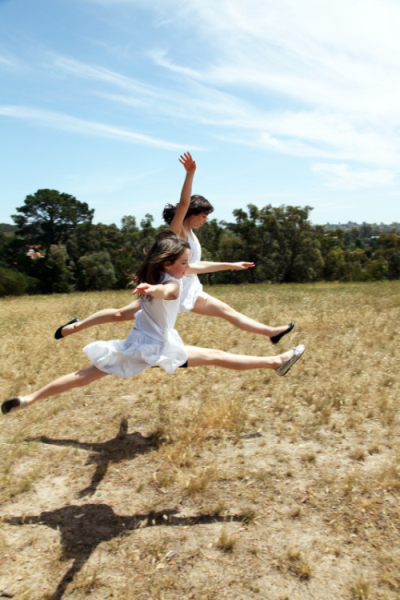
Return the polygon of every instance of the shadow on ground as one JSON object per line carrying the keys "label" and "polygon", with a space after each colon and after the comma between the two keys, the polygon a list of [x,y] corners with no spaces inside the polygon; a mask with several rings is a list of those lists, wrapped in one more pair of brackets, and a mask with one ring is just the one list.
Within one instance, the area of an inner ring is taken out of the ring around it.
{"label": "shadow on ground", "polygon": [[94,494],[106,474],[110,464],[134,459],[137,455],[146,453],[160,446],[161,440],[159,434],[153,434],[146,437],[138,432],[128,434],[128,420],[122,419],[118,432],[115,438],[104,442],[94,443],[81,442],[69,439],[53,439],[45,436],[25,438],[27,442],[35,441],[39,441],[43,443],[58,446],[69,446],[92,452],[85,464],[96,464],[96,469],[89,485],[77,494],[80,498]]}
{"label": "shadow on ground", "polygon": [[134,530],[146,527],[169,526],[193,526],[218,522],[237,521],[246,521],[246,517],[242,515],[235,515],[224,517],[205,514],[191,517],[178,516],[176,509],[168,509],[163,511],[129,516],[116,515],[111,507],[105,504],[85,504],[80,506],[76,505],[70,505],[51,511],[45,511],[36,516],[26,516],[4,517],[3,523],[18,526],[18,525],[41,524],[60,532],[64,560],[72,559],[73,563],[59,583],[53,595],[51,600],[60,600],[63,596],[68,585],[81,570],[93,552],[100,543],[105,542]]}

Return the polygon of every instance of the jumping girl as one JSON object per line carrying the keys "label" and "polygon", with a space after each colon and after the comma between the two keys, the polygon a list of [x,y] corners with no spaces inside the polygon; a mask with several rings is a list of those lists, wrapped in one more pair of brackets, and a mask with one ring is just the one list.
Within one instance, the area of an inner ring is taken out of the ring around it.
{"label": "jumping girl", "polygon": [[[225,303],[204,292],[197,274],[214,272],[226,270],[243,270],[254,267],[254,263],[249,262],[226,263],[201,261],[201,246],[193,231],[206,222],[208,216],[214,209],[207,199],[201,196],[191,196],[193,180],[197,165],[188,152],[178,159],[187,171],[178,206],[167,205],[163,212],[163,217],[170,229],[180,237],[188,242],[190,247],[189,266],[184,277],[179,312],[191,311],[198,314],[223,318],[242,330],[267,336],[273,344],[278,343],[282,337],[290,332],[294,326],[294,322],[283,326],[273,327],[263,324],[240,313]],[[132,320],[140,307],[140,301],[137,300],[120,309],[105,309],[97,312],[82,321],[75,319],[57,329],[54,338],[59,339],[99,324],[119,321]]]}
{"label": "jumping girl", "polygon": [[24,396],[12,397],[2,403],[2,413],[7,414],[14,409],[27,407],[39,400],[56,395],[74,388],[85,386],[110,374],[128,378],[133,376],[150,367],[160,367],[169,373],[174,373],[177,368],[213,365],[236,370],[244,370],[261,368],[274,369],[278,375],[284,376],[304,352],[304,346],[300,345],[278,356],[266,357],[257,357],[236,355],[217,350],[185,346],[174,327],[179,309],[182,279],[188,269],[190,248],[188,243],[172,232],[168,231],[159,234],[136,274],[137,287],[133,292],[141,295],[141,309],[137,315],[134,327],[126,340],[97,341],[87,345],[83,350],[91,362],[91,366],[58,378],[37,391]]}

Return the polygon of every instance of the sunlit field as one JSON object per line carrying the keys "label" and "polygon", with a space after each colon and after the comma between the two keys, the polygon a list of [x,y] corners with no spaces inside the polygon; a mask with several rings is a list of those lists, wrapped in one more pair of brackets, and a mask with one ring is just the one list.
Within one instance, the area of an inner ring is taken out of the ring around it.
{"label": "sunlit field", "polygon": [[[159,599],[396,600],[400,592],[400,443],[398,409],[399,383],[400,284],[347,284],[223,286],[206,290],[248,315],[274,326],[296,321],[296,328],[275,347],[265,338],[240,331],[220,320],[187,314],[180,317],[176,326],[186,344],[219,348],[236,353],[271,355],[303,342],[307,352],[284,379],[269,371],[229,371],[216,368],[180,369],[174,376],[153,368],[130,380],[109,376],[90,386],[39,402],[29,409],[0,417],[1,475],[0,594],[19,599]],[[1,299],[1,399],[34,390],[56,377],[89,364],[81,348],[93,340],[127,337],[131,323],[100,326],[56,342],[52,336],[58,326],[75,317],[82,318],[101,308],[122,306],[130,301],[129,292],[104,292]]]}

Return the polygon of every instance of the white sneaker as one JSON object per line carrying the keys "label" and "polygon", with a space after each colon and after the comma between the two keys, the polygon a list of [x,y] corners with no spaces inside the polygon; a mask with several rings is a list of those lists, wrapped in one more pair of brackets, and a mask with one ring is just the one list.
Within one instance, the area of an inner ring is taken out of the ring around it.
{"label": "white sneaker", "polygon": [[300,359],[303,354],[305,350],[305,346],[301,343],[300,345],[293,347],[294,353],[292,357],[282,365],[274,371],[280,376],[285,376],[289,371],[292,366]]}

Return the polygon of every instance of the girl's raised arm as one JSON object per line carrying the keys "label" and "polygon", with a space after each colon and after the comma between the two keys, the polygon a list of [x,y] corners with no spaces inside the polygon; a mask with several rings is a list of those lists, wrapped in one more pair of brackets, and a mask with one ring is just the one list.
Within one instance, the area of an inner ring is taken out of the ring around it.
{"label": "girl's raised arm", "polygon": [[183,222],[186,216],[190,203],[192,192],[192,185],[194,176],[196,169],[196,164],[189,152],[187,152],[180,156],[179,161],[184,167],[186,171],[186,177],[182,188],[180,200],[173,218],[170,225],[170,229],[180,237],[184,237],[183,226]]}

